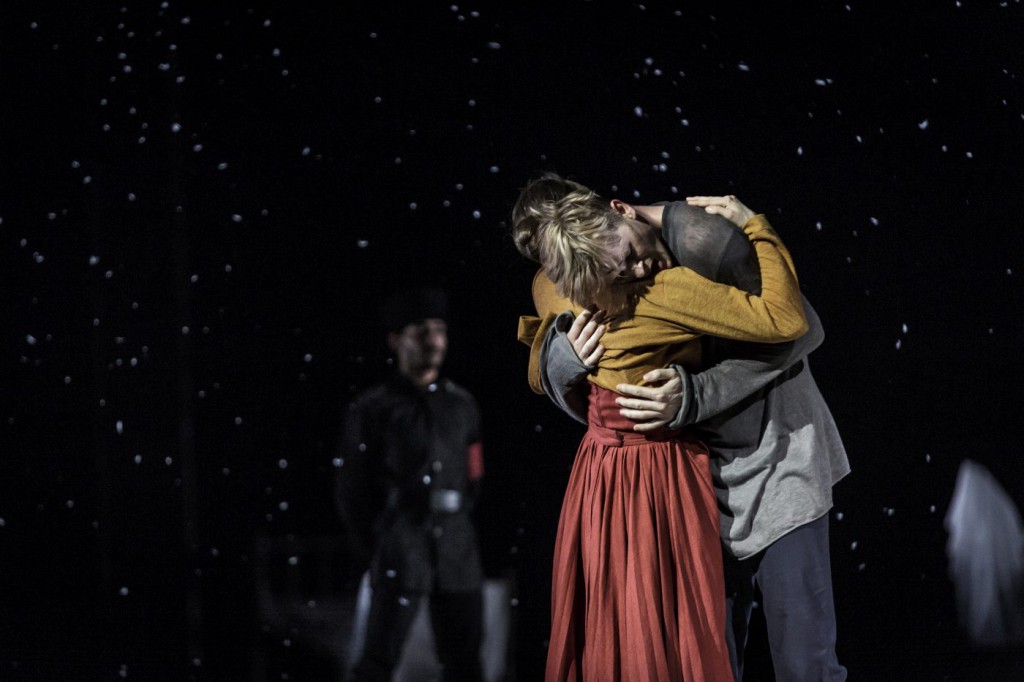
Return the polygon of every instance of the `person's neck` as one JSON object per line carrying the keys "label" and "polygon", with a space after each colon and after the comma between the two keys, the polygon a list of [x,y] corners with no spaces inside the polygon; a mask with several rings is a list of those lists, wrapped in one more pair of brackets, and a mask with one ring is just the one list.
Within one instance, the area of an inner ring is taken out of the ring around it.
{"label": "person's neck", "polygon": [[403,377],[417,388],[424,389],[438,380],[440,372],[437,368],[428,368],[424,369],[413,369],[402,371],[401,373]]}
{"label": "person's neck", "polygon": [[664,205],[655,205],[651,206],[634,206],[636,220],[646,226],[647,230],[644,236],[657,251],[660,258],[676,263],[676,259],[669,248],[664,237],[663,225]]}
{"label": "person's neck", "polygon": [[662,220],[664,212],[664,205],[655,205],[653,206],[633,206],[637,219],[647,224],[661,232],[663,223]]}

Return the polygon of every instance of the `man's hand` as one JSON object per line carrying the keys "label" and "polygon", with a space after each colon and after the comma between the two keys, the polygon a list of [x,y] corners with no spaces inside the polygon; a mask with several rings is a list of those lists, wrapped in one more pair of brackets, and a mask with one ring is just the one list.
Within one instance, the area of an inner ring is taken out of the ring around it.
{"label": "man's hand", "polygon": [[728,195],[724,196],[697,196],[687,197],[686,202],[692,206],[703,206],[708,213],[720,215],[742,228],[755,213],[739,201],[735,195]]}
{"label": "man's hand", "polygon": [[594,306],[589,306],[576,317],[568,332],[567,337],[580,360],[585,364],[592,367],[596,366],[605,351],[605,347],[599,341],[607,329],[603,322],[605,313]]}
{"label": "man's hand", "polygon": [[644,380],[648,385],[619,384],[615,390],[629,397],[619,397],[615,399],[619,406],[621,415],[635,422],[634,430],[638,432],[654,431],[671,423],[678,413],[682,400],[682,382],[677,371],[669,367],[651,371],[644,375]]}

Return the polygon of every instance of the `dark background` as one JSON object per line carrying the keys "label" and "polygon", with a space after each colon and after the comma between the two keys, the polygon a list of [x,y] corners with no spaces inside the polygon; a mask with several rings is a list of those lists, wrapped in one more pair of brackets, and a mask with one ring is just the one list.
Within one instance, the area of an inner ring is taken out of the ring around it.
{"label": "dark background", "polygon": [[[841,658],[855,680],[980,679],[989,656],[970,649],[957,626],[946,562],[944,518],[959,463],[967,457],[987,465],[1020,506],[1024,489],[1017,396],[1021,385],[1024,104],[1020,1],[735,3],[513,2],[93,2],[4,2],[0,24],[0,265],[4,309],[0,475],[0,680],[249,680],[264,661],[271,679],[320,679],[314,656],[300,654],[301,633],[277,639],[263,632],[254,588],[259,538],[329,537],[336,531],[330,489],[340,412],[347,399],[387,370],[373,315],[382,293],[399,283],[430,281],[448,286],[455,304],[448,373],[478,396],[484,415],[488,475],[482,519],[487,573],[515,584],[513,666],[521,680],[540,680],[546,635],[550,557],[561,494],[581,430],[526,385],[527,348],[515,341],[517,315],[530,312],[531,265],[517,254],[507,236],[507,217],[520,186],[542,169],[571,175],[605,195],[638,203],[730,192],[769,218],[786,240],[828,335],[811,362],[847,445],[854,473],[837,487],[831,539]],[[754,631],[751,679],[771,679],[762,632]]]}

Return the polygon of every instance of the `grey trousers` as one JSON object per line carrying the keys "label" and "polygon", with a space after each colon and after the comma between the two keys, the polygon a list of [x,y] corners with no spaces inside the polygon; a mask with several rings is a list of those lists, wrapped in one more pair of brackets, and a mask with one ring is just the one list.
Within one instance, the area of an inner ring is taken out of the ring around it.
{"label": "grey trousers", "polygon": [[830,568],[828,518],[827,514],[794,530],[752,557],[740,561],[723,549],[727,604],[727,636],[733,670],[737,682],[742,679],[743,659],[756,586],[760,588],[775,676],[778,682],[845,681],[848,673],[838,662],[835,650],[836,622]]}

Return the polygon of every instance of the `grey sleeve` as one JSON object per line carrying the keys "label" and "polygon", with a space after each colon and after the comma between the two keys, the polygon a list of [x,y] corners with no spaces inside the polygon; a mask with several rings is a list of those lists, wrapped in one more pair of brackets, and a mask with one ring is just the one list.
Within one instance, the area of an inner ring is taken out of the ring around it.
{"label": "grey sleeve", "polygon": [[821,345],[825,336],[820,320],[810,303],[804,298],[804,308],[810,330],[801,338],[791,342],[776,344],[744,344],[745,352],[740,356],[728,358],[709,368],[698,373],[691,373],[679,366],[673,365],[682,380],[682,399],[680,409],[669,427],[674,429],[701,422],[730,408],[766,386]]}
{"label": "grey sleeve", "polygon": [[594,368],[585,364],[580,360],[567,337],[567,333],[574,319],[572,313],[567,311],[559,315],[549,329],[542,343],[540,355],[540,378],[545,393],[561,410],[580,423],[587,424],[588,400],[588,387],[584,380]]}

